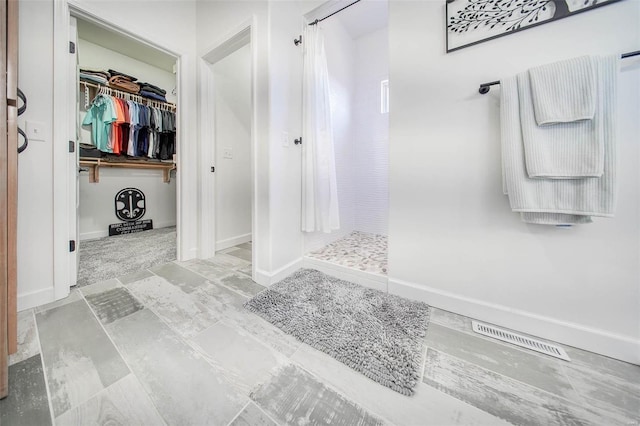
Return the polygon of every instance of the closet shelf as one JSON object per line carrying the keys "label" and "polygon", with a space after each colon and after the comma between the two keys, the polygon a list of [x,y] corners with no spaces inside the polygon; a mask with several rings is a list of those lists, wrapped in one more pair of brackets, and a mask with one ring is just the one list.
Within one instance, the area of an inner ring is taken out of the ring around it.
{"label": "closet shelf", "polygon": [[89,168],[89,183],[99,183],[99,169],[102,167],[139,169],[151,169],[162,170],[163,174],[163,182],[168,183],[170,182],[170,172],[176,169],[176,163],[165,163],[129,160],[127,161],[106,161],[99,158],[81,157],[79,161],[79,166]]}

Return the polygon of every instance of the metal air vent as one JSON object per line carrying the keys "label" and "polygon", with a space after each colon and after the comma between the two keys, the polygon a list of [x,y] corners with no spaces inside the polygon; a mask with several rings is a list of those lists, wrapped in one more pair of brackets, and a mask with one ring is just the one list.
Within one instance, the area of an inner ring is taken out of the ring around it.
{"label": "metal air vent", "polygon": [[568,361],[570,360],[564,349],[554,344],[549,343],[537,340],[487,324],[472,321],[472,327],[474,331],[480,334],[525,348]]}

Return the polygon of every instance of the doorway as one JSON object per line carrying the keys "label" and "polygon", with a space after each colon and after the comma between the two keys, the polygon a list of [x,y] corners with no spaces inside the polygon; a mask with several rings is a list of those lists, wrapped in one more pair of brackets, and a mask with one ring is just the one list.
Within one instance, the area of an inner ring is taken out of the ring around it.
{"label": "doorway", "polygon": [[[176,259],[176,214],[177,208],[175,167],[176,117],[177,106],[175,92],[176,82],[174,57],[129,37],[80,18],[72,18],[71,23],[77,28],[76,55],[79,97],[75,113],[79,120],[77,144],[79,158],[77,228],[78,276],[77,285],[82,286],[121,276],[172,261]],[[111,119],[115,120],[107,125],[102,124]]]}
{"label": "doorway", "polygon": [[54,287],[53,301],[68,295],[77,278],[78,254],[77,245],[79,241],[78,218],[76,211],[78,207],[78,148],[67,141],[75,142],[77,131],[77,103],[80,99],[78,87],[76,55],[72,54],[76,47],[71,43],[76,33],[74,22],[76,18],[84,20],[124,37],[169,55],[175,63],[175,85],[167,90],[175,89],[176,103],[181,106],[176,112],[175,162],[177,171],[171,177],[176,183],[175,195],[176,237],[177,242],[176,249],[178,260],[186,260],[198,256],[196,239],[197,198],[190,189],[196,185],[197,179],[195,166],[197,145],[183,142],[196,140],[195,99],[195,81],[186,77],[195,69],[188,59],[188,54],[178,43],[172,48],[171,40],[167,38],[162,45],[112,21],[101,17],[99,11],[91,5],[72,3],[61,1],[54,8],[54,62],[53,107],[53,139],[56,143],[53,148],[53,189],[56,196],[53,201],[54,245],[53,257]]}
{"label": "doorway", "polygon": [[222,254],[236,257],[252,263],[245,268],[255,282],[256,278],[256,189],[255,88],[254,45],[252,41],[252,22],[248,22],[238,30],[210,49],[201,59],[200,76],[202,87],[201,111],[202,141],[211,141],[202,145],[202,167],[203,171],[201,193],[203,209],[201,228],[203,237],[201,251],[211,257]]}

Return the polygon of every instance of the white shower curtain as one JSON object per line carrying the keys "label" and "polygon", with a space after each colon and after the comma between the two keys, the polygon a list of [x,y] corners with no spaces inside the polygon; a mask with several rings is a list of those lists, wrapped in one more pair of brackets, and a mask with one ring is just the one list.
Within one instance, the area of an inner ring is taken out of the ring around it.
{"label": "white shower curtain", "polygon": [[327,233],[340,228],[337,188],[330,99],[329,78],[323,38],[319,25],[307,25],[303,35],[304,58],[303,65],[303,91],[302,198],[302,230],[306,232],[321,231]]}

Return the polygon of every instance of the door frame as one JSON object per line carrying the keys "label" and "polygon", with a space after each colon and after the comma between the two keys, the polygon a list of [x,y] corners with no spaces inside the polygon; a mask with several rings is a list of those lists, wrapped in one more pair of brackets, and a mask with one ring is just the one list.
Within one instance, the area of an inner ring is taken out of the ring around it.
{"label": "door frame", "polygon": [[176,59],[176,81],[178,110],[176,143],[177,159],[176,182],[177,254],[178,260],[185,260],[194,254],[187,239],[185,222],[189,219],[182,208],[189,193],[181,186],[185,185],[184,172],[188,166],[187,155],[180,155],[188,150],[183,142],[192,137],[187,124],[187,117],[195,113],[189,105],[189,91],[186,87],[188,83],[189,55],[176,49],[159,44],[102,16],[90,5],[69,0],[54,0],[53,69],[54,74],[53,95],[53,276],[54,301],[66,297],[70,291],[70,283],[77,272],[72,264],[69,248],[69,241],[79,239],[69,217],[76,214],[75,206],[76,198],[75,190],[76,162],[75,153],[68,153],[68,141],[76,139],[70,131],[69,126],[70,120],[75,120],[76,112],[70,110],[69,104],[74,103],[72,86],[78,83],[69,74],[69,33],[71,16],[85,20],[146,44],[171,56]]}
{"label": "door frame", "polygon": [[251,190],[252,256],[252,279],[256,282],[256,274],[258,237],[257,210],[258,203],[257,192],[257,120],[258,114],[257,101],[257,61],[258,53],[256,24],[257,18],[254,15],[199,54],[199,65],[198,69],[200,88],[200,145],[201,176],[200,185],[201,214],[200,219],[200,252],[202,258],[213,257],[216,251],[216,236],[215,223],[216,205],[215,201],[216,191],[215,187],[216,181],[215,172],[211,174],[211,166],[215,166],[216,139],[215,132],[215,121],[211,118],[215,116],[215,82],[212,65],[249,43],[251,53],[251,143]]}

